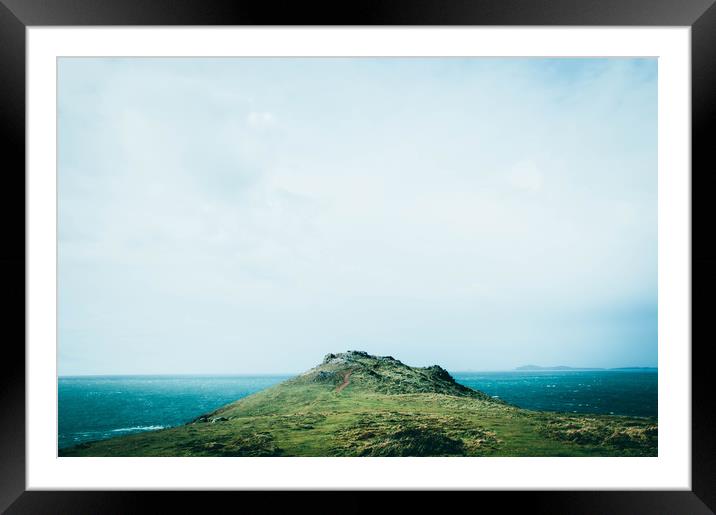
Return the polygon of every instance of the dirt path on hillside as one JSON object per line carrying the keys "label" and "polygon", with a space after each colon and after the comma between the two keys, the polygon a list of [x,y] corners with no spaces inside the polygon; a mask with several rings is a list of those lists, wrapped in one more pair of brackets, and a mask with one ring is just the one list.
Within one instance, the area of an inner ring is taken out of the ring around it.
{"label": "dirt path on hillside", "polygon": [[352,373],[352,369],[344,374],[343,383],[339,385],[336,389],[336,392],[341,392],[350,382],[349,378]]}

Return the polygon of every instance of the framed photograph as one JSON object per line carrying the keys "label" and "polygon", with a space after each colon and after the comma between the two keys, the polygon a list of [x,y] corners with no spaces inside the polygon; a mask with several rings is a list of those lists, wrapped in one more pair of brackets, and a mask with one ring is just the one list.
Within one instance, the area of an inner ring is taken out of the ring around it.
{"label": "framed photograph", "polygon": [[711,279],[712,250],[694,232],[710,225],[704,197],[713,163],[707,131],[714,118],[716,8],[708,1],[606,4],[588,1],[543,5],[501,2],[364,4],[352,15],[326,9],[190,2],[153,10],[132,2],[1,2],[4,151],[9,160],[6,213],[15,244],[6,254],[9,326],[17,328],[5,360],[0,506],[9,513],[102,512],[152,511],[183,490],[183,509],[202,509],[211,490],[231,497],[251,491],[350,491],[354,510],[370,508],[376,490],[475,492],[536,513],[711,513],[716,505],[712,403],[705,343],[695,332],[707,310]]}

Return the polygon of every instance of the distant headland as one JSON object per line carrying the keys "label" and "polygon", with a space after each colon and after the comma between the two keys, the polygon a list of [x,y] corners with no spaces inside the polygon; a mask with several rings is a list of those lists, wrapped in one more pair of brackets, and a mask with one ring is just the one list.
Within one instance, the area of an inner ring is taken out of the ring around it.
{"label": "distant headland", "polygon": [[530,364],[514,368],[518,371],[607,371],[612,370],[616,371],[621,370],[631,370],[652,371],[656,371],[658,367],[627,367],[609,368],[587,367],[573,367],[561,365],[557,366],[539,366]]}

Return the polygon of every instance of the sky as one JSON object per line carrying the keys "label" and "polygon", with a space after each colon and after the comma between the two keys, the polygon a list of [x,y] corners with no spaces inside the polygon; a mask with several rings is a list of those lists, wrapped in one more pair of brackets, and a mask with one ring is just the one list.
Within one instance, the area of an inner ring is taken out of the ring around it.
{"label": "sky", "polygon": [[59,58],[58,69],[58,374],[231,374],[298,373],[318,364],[326,353],[356,350],[395,357],[413,366],[440,365],[452,371],[508,370],[525,364],[612,367],[657,365],[657,61],[653,59],[377,58]]}

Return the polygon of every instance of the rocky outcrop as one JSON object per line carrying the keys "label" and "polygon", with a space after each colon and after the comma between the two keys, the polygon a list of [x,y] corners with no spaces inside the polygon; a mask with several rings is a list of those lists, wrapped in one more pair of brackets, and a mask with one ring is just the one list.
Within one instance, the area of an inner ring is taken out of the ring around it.
{"label": "rocky outcrop", "polygon": [[324,383],[337,386],[348,371],[352,374],[350,389],[359,389],[394,394],[431,393],[475,397],[489,399],[484,393],[473,390],[457,383],[447,370],[437,365],[422,368],[409,366],[391,356],[376,356],[360,350],[350,350],[345,352],[327,354],[319,365],[295,378],[299,382]]}

